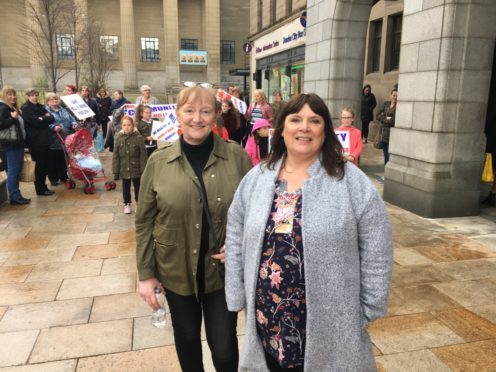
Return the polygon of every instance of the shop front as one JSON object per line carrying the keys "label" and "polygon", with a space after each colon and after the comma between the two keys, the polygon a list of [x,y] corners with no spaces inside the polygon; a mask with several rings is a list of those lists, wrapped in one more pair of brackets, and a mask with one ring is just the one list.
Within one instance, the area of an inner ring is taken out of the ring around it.
{"label": "shop front", "polygon": [[253,73],[252,92],[256,89],[263,89],[269,100],[272,103],[274,91],[279,91],[283,100],[285,101],[289,100],[291,96],[302,92],[304,76],[305,44],[305,29],[302,25],[299,18],[297,18],[274,31],[264,35],[258,39],[254,40],[254,47],[252,53],[251,68]]}

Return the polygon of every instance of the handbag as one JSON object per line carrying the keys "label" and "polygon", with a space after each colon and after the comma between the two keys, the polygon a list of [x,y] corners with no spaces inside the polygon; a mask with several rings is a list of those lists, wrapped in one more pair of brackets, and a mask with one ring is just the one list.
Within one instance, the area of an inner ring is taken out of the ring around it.
{"label": "handbag", "polygon": [[490,183],[494,182],[494,174],[492,158],[492,153],[486,153],[484,167],[482,175],[482,182],[485,182]]}
{"label": "handbag", "polygon": [[382,147],[382,128],[381,125],[378,129],[378,130],[373,142],[373,147],[377,149],[381,149]]}
{"label": "handbag", "polygon": [[13,146],[18,145],[22,142],[20,134],[16,125],[17,124],[14,124],[8,127],[9,128],[0,129],[0,145],[5,146]]}
{"label": "handbag", "polygon": [[36,162],[32,160],[31,155],[29,154],[25,154],[24,157],[23,167],[19,176],[19,180],[22,182],[34,182],[35,180],[35,168]]}

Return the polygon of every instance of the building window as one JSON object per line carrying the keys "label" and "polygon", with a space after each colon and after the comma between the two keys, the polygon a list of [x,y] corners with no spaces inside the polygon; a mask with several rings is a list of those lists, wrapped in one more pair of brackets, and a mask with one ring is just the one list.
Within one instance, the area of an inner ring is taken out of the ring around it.
{"label": "building window", "polygon": [[75,59],[74,38],[74,34],[56,34],[56,40],[57,46],[58,58],[63,59]]}
{"label": "building window", "polygon": [[109,58],[114,59],[118,59],[119,55],[118,48],[118,36],[105,35],[101,35],[103,36],[100,36],[100,43],[102,48],[106,53]]}
{"label": "building window", "polygon": [[270,0],[270,23],[271,25],[275,23],[276,21],[276,11],[277,9],[276,4],[276,0]]}
{"label": "building window", "polygon": [[141,60],[144,62],[153,62],[160,61],[159,46],[159,39],[155,37],[141,37]]}
{"label": "building window", "polygon": [[391,35],[389,55],[389,70],[397,70],[399,67],[400,53],[401,43],[402,21],[402,14],[398,14],[391,17]]}
{"label": "building window", "polygon": [[221,63],[224,64],[234,64],[235,62],[235,41],[229,40],[221,40]]}
{"label": "building window", "polygon": [[378,72],[380,68],[380,54],[381,50],[382,30],[382,20],[378,20],[371,23],[371,42],[370,51],[371,49],[370,58],[371,56],[370,72]]}
{"label": "building window", "polygon": [[181,39],[181,50],[198,50],[198,40],[196,39]]}
{"label": "building window", "polygon": [[258,0],[257,13],[257,29],[258,31],[262,30],[262,24],[263,6],[263,0]]}

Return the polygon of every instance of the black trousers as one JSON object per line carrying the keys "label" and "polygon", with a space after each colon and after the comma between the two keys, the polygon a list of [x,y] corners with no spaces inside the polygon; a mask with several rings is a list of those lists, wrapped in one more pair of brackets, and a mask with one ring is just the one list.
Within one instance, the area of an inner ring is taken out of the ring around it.
{"label": "black trousers", "polygon": [[366,139],[368,138],[369,130],[369,126],[370,120],[363,120],[362,118],[362,139]]}
{"label": "black trousers", "polygon": [[60,180],[60,181],[64,182],[68,178],[67,173],[67,168],[63,150],[61,149],[53,150],[55,149],[50,149],[49,152],[48,177],[51,182],[54,183]]}
{"label": "black trousers", "polygon": [[303,372],[304,370],[303,366],[300,366],[292,368],[282,368],[279,364],[271,355],[266,352],[265,351],[265,356],[267,365],[270,371],[273,372],[283,372],[287,371],[294,372]]}
{"label": "black trousers", "polygon": [[130,204],[131,202],[131,181],[132,181],[134,188],[135,200],[137,203],[138,199],[139,192],[140,186],[140,178],[134,178],[130,179],[122,179],[122,190],[123,194],[124,204]]}
{"label": "black trousers", "polygon": [[158,148],[155,146],[152,147],[146,147],[146,149],[148,157]]}
{"label": "black trousers", "polygon": [[46,177],[47,177],[50,158],[50,151],[48,147],[44,148],[30,149],[32,160],[36,161],[35,170],[35,183],[34,181],[35,189],[37,194],[42,193],[48,189],[46,183]]}
{"label": "black trousers", "polygon": [[168,304],[170,309],[176,349],[182,372],[200,372],[204,371],[202,359],[201,336],[202,310],[205,323],[206,337],[212,355],[213,363],[217,372],[236,372],[238,368],[238,344],[236,335],[237,313],[228,311],[225,299],[225,293],[223,289],[212,293],[201,295],[199,301],[195,295],[187,296],[182,296],[166,289],[165,291]]}

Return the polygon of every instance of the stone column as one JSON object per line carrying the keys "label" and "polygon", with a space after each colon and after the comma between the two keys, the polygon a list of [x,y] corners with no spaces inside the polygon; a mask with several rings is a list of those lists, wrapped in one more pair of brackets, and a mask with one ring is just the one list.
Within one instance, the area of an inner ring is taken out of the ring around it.
{"label": "stone column", "polygon": [[[45,73],[45,67],[41,58],[40,59],[41,52],[37,50],[38,44],[35,42],[32,43],[28,41],[28,45],[30,45],[29,52],[32,86],[41,87],[42,84],[48,85],[49,83],[48,78]],[[40,26],[34,19],[33,11],[37,13],[37,14],[41,14],[41,10],[39,7],[39,0],[29,0],[26,4],[26,17],[28,24],[28,34],[36,34],[41,35],[41,30]],[[50,87],[53,88],[55,91],[55,87]]]}
{"label": "stone column", "polygon": [[163,0],[164,21],[165,41],[165,62],[166,66],[165,77],[165,85],[166,93],[169,93],[172,87],[178,86],[180,81],[179,62],[179,42],[178,19],[178,7],[177,0]]}
{"label": "stone column", "polygon": [[474,215],[478,213],[481,175],[485,142],[484,128],[496,31],[494,24],[496,6],[495,2],[484,2],[457,0],[432,6],[431,3],[405,0],[401,49],[398,104],[395,128],[391,130],[390,147],[391,158],[385,173],[384,199],[414,213],[431,218]]}
{"label": "stone column", "polygon": [[220,83],[220,0],[204,0],[204,16],[203,20],[204,28],[204,36],[203,34],[204,42],[204,48],[208,53],[208,63],[206,80],[211,83],[218,84]]}
{"label": "stone column", "polygon": [[339,119],[342,107],[351,105],[356,108],[360,107],[363,79],[366,33],[372,4],[372,0],[325,0],[320,2],[314,1],[307,2],[307,23],[305,57],[305,72],[304,91],[317,93],[328,104],[335,126],[339,126]]}
{"label": "stone column", "polygon": [[[88,4],[87,0],[74,0],[74,21],[76,22],[75,29],[75,47],[77,50],[77,57],[78,71],[76,73],[80,74],[75,82],[78,87],[82,84],[89,84],[89,74],[91,67],[87,61],[84,55],[88,52],[87,34],[88,30]],[[94,95],[96,92],[92,92]]]}
{"label": "stone column", "polygon": [[120,0],[121,33],[120,49],[124,79],[124,89],[137,89],[137,78],[135,48],[134,14],[133,9],[133,0]]}

